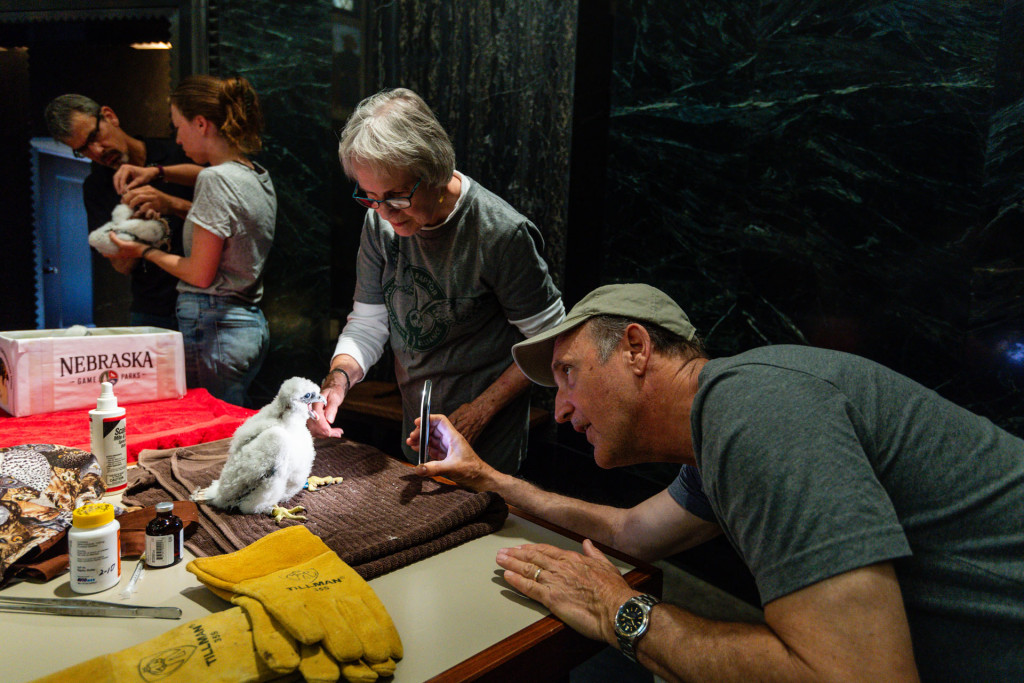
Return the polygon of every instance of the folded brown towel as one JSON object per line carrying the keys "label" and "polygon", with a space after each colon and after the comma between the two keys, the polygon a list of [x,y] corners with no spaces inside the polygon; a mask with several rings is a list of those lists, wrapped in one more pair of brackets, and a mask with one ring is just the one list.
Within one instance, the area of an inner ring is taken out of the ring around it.
{"label": "folded brown towel", "polygon": [[[492,493],[476,493],[415,475],[408,466],[370,446],[343,439],[316,439],[317,456],[311,474],[318,476],[343,476],[345,481],[310,492],[305,490],[281,505],[305,507],[306,522],[284,521],[284,525],[302,523],[367,580],[500,529],[509,511],[502,498]],[[161,500],[187,500],[196,489],[208,486],[219,475],[227,456],[229,439],[199,445],[158,451],[148,450],[139,453],[139,466],[131,477],[124,499],[126,504],[150,506]],[[185,546],[199,557],[235,551],[280,528],[271,517],[224,511],[200,503],[199,528]]]}

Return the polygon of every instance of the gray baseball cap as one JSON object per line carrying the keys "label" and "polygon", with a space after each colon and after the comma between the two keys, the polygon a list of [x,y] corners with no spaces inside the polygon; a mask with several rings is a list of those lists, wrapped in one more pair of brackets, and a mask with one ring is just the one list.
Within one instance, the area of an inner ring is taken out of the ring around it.
{"label": "gray baseball cap", "polygon": [[615,315],[655,324],[688,340],[693,338],[696,330],[685,313],[670,297],[660,290],[645,284],[629,283],[602,286],[589,293],[572,308],[563,322],[551,329],[514,345],[511,353],[522,372],[532,381],[543,386],[556,386],[551,367],[553,352],[556,337],[581,325],[594,316],[603,315]]}

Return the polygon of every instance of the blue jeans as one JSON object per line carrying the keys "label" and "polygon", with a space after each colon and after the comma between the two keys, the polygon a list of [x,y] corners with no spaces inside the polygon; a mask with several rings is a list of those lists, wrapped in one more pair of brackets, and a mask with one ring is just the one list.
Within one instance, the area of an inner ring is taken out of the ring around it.
{"label": "blue jeans", "polygon": [[245,406],[248,388],[261,367],[269,348],[269,326],[259,307],[226,297],[179,292],[176,311],[179,328],[184,340],[187,386],[205,388],[215,397],[236,405]]}

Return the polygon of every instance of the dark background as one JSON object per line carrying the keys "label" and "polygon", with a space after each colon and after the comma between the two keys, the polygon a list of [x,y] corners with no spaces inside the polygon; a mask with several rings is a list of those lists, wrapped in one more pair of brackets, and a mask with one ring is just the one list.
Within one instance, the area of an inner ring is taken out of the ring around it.
{"label": "dark background", "polygon": [[[277,0],[209,1],[209,71],[249,77],[261,95],[267,118],[266,150],[257,159],[270,170],[280,200],[277,237],[267,271],[265,308],[272,332],[272,353],[254,388],[258,400],[267,400],[287,376],[321,377],[351,303],[354,258],[362,218],[336,159],[337,132],[357,98],[387,86],[409,86],[428,100],[455,141],[458,168],[508,200],[537,223],[546,239],[545,253],[568,307],[600,283],[640,280],[661,287],[682,303],[715,356],[775,343],[808,344],[849,351],[880,361],[1024,436],[1024,10],[1023,2],[863,1],[511,0],[282,3]],[[26,138],[46,134],[40,115],[47,99],[60,92],[105,87],[97,74],[114,67],[115,13],[90,18],[91,35],[68,35],[59,52],[69,63],[66,72],[44,62],[48,32],[23,16],[0,12],[0,56],[3,230],[8,258],[0,278],[3,295],[0,330],[33,327],[31,211]],[[611,501],[628,503],[664,485],[673,468],[641,467],[625,479],[586,469],[589,449],[570,432],[551,428],[535,433],[527,473]],[[133,106],[128,79],[95,97],[120,108]],[[359,36],[358,63],[342,52],[343,35]],[[161,30],[136,17],[140,32]],[[152,69],[134,78],[167,79]]]}

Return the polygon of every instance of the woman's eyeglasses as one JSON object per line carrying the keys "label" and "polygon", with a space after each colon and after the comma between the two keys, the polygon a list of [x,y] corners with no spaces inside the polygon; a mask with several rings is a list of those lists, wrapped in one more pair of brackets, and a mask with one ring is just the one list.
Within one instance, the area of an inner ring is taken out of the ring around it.
{"label": "woman's eyeglasses", "polygon": [[384,204],[394,210],[401,210],[409,208],[412,203],[412,198],[416,191],[422,179],[417,181],[409,195],[404,197],[394,197],[381,200],[377,200],[359,195],[360,188],[357,182],[351,197],[361,205],[370,209],[376,209],[380,204]]}

